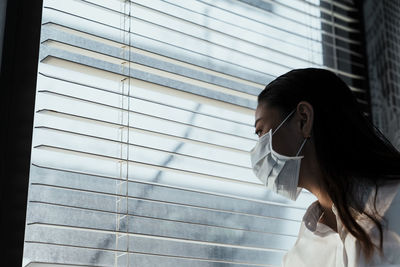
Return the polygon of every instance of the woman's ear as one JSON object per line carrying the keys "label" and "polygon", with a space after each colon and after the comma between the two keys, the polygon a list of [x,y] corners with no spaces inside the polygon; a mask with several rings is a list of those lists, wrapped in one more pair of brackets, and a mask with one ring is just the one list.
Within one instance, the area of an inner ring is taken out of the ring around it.
{"label": "woman's ear", "polygon": [[311,137],[311,133],[312,129],[314,114],[312,105],[309,102],[305,101],[300,101],[297,106],[297,112],[300,118],[300,129],[302,133],[304,138],[308,138]]}

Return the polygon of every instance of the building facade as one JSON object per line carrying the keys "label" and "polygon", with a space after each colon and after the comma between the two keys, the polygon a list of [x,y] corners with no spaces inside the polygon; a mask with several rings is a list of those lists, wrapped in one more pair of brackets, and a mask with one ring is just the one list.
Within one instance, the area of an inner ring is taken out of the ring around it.
{"label": "building facade", "polygon": [[391,0],[384,0],[380,1],[374,0],[365,0],[363,10],[365,19],[365,34],[367,50],[368,66],[368,72],[370,84],[371,100],[371,104],[374,124],[381,130],[397,149],[400,149],[400,49],[400,5],[399,1]]}

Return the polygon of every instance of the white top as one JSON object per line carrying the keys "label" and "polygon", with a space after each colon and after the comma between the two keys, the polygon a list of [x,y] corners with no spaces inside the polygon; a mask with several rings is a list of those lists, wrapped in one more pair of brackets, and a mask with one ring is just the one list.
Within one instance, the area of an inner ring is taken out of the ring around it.
{"label": "white top", "polygon": [[[380,187],[379,186],[376,205],[379,214],[385,218],[387,223],[385,224],[383,232],[383,257],[378,251],[374,254],[371,261],[367,262],[358,240],[347,231],[341,223],[335,205],[332,206],[332,210],[336,216],[338,233],[326,225],[318,222],[322,212],[321,206],[317,200],[309,206],[303,218],[297,240],[292,249],[287,252],[283,258],[282,266],[287,267],[300,267],[304,266],[311,267],[341,267],[346,266],[350,267],[379,266],[400,266],[400,203],[399,182],[392,182],[391,184]],[[376,226],[364,217],[360,217],[357,221],[370,235],[374,244],[379,244],[379,231]],[[367,212],[373,205],[374,188],[366,202],[365,209]]]}

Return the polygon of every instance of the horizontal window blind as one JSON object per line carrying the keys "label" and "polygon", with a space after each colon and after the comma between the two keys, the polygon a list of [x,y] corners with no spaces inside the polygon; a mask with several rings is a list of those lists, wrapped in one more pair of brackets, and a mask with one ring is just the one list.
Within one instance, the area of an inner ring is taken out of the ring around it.
{"label": "horizontal window blind", "polygon": [[257,140],[253,125],[257,96],[269,81],[291,69],[312,66],[330,68],[347,81],[362,106],[366,107],[362,57],[356,49],[360,44],[354,6],[347,2],[284,0],[269,1],[185,0],[106,0],[44,0],[34,126],[24,253],[24,266],[74,265],[83,266],[279,266],[283,255],[295,242],[301,219],[307,206],[316,199],[308,192],[302,192],[297,202],[288,201],[268,191],[251,172],[249,152]]}

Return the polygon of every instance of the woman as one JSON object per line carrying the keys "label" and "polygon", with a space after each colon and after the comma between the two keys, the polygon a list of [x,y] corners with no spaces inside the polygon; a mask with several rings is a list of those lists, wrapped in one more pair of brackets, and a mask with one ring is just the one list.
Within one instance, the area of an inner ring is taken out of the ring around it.
{"label": "woman", "polygon": [[258,97],[258,104],[255,115],[255,132],[260,138],[251,152],[251,160],[255,174],[267,187],[282,195],[295,200],[303,187],[316,196],[318,200],[311,204],[304,215],[297,240],[293,248],[283,257],[283,266],[324,266],[400,266],[400,181],[400,154],[382,134],[362,113],[354,96],[349,87],[331,71],[313,68],[291,70],[268,84]]}

